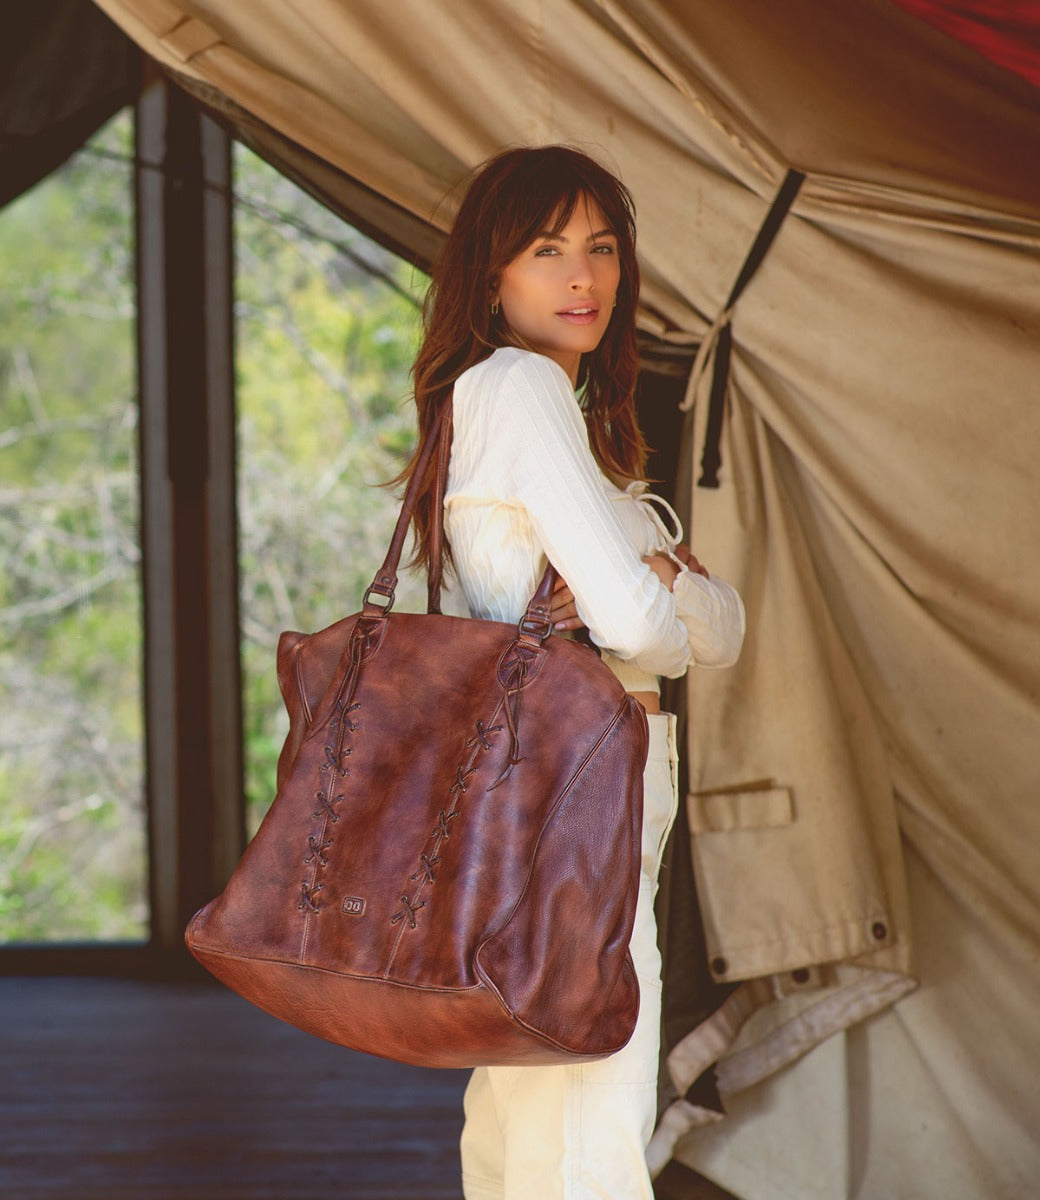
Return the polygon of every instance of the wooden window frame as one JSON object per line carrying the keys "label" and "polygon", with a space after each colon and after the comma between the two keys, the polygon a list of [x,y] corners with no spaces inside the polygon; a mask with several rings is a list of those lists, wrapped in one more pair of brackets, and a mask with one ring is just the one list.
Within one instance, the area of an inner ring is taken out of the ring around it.
{"label": "wooden window frame", "polygon": [[[144,656],[145,786],[149,855],[150,937],[142,943],[54,943],[0,947],[0,975],[81,974],[173,977],[199,973],[183,945],[183,929],[195,910],[222,890],[246,843],[235,460],[233,209],[231,139],[188,95],[148,64],[135,112],[135,237]],[[651,461],[651,475],[674,487],[683,422],[675,406],[685,378],[683,363],[643,373],[640,390],[640,417],[652,443],[670,448]],[[649,364],[657,351],[643,346]]]}
{"label": "wooden window frame", "polygon": [[194,969],[183,943],[183,928],[194,911],[219,892],[245,847],[236,501],[231,141],[228,135],[175,86],[151,68],[136,105],[134,186],[138,372],[144,667],[145,789],[149,850],[150,937],[143,943],[49,943],[0,949],[0,974],[48,973],[175,975]]}

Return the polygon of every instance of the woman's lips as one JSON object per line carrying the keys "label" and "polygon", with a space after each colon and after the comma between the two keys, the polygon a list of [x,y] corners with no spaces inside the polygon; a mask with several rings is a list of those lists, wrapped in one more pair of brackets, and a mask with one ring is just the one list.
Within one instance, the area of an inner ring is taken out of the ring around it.
{"label": "woman's lips", "polygon": [[569,323],[580,325],[586,325],[594,323],[598,315],[599,310],[597,306],[589,305],[575,305],[560,311],[556,314]]}

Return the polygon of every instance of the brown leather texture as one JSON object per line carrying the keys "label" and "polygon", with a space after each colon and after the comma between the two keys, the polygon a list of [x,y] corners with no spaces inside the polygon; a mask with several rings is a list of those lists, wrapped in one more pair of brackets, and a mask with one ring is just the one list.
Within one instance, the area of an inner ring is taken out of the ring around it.
{"label": "brown leather texture", "polygon": [[589,647],[550,635],[547,611],[552,579],[549,571],[519,626],[429,613],[400,615],[367,600],[361,612],[313,635],[282,634],[277,673],[291,723],[279,763],[277,797],[223,893],[193,917],[185,936],[192,953],[218,978],[267,1012],[332,1042],[412,1064],[451,1067],[564,1062],[602,1057],[620,1049],[631,1036],[638,1011],[639,989],[628,952],[639,882],[643,771],[648,741],[646,715]]}

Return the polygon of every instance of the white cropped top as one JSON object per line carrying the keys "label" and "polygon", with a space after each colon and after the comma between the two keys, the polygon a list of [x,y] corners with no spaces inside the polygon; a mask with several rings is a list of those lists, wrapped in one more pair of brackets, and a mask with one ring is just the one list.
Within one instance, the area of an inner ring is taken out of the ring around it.
{"label": "white cropped top", "polygon": [[[471,615],[514,623],[522,615],[549,559],[573,591],[578,613],[609,666],[629,691],[658,691],[658,676],[679,677],[689,665],[724,667],[737,660],[744,634],[744,608],[734,588],[717,578],[707,579],[682,567],[671,592],[642,560],[643,554],[672,552],[683,534],[675,513],[640,482],[621,490],[601,472],[590,449],[585,422],[566,372],[549,357],[508,346],[461,374],[454,387],[452,448],[445,500],[445,527],[457,572]],[[672,525],[668,527],[654,508],[655,501],[665,509]]]}

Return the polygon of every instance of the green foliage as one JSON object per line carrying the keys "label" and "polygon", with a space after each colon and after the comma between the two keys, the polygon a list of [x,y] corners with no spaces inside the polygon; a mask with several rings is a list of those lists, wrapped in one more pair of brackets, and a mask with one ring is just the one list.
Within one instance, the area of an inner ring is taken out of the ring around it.
{"label": "green foliage", "polygon": [[[380,486],[401,471],[414,439],[408,372],[415,353],[424,277],[339,221],[254,156],[239,147],[236,156],[236,209],[240,556],[247,788],[250,829],[255,828],[273,797],[277,756],[284,733],[284,716],[273,670],[278,634],[286,627],[310,632],[355,610],[385,551],[398,506],[392,492]],[[401,606],[416,603],[416,591],[404,588]]]}
{"label": "green foliage", "polygon": [[129,118],[124,114],[98,135],[94,147],[6,209],[0,218],[0,646],[0,695],[4,713],[0,740],[0,941],[146,937],[147,923],[140,676],[140,644],[132,295]]}
{"label": "green foliage", "polygon": [[[123,113],[59,171],[0,213],[0,705],[0,942],[144,938],[149,930],[143,748],[131,194],[132,125]],[[316,629],[355,609],[384,552],[398,504],[392,491],[378,486],[400,472],[415,435],[407,380],[419,327],[419,301],[426,279],[346,226],[248,152],[236,152],[236,284],[240,561],[247,795],[251,828],[271,801],[284,720],[273,667],[278,634],[283,628]],[[417,603],[417,588],[404,586],[400,605]]]}

